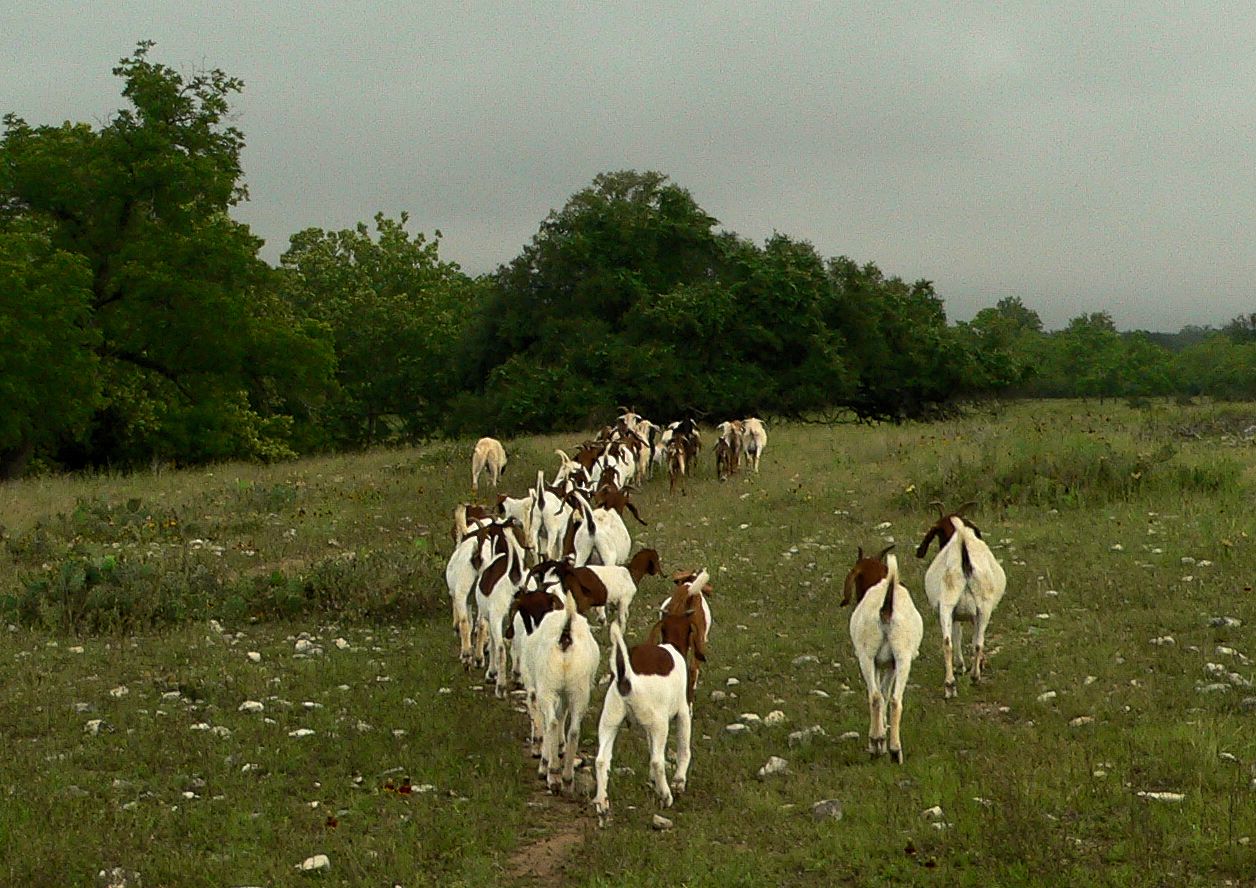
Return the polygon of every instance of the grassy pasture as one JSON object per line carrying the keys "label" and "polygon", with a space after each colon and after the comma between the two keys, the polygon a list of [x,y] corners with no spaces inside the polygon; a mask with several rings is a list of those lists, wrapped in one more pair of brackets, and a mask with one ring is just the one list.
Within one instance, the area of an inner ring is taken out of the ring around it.
{"label": "grassy pasture", "polygon": [[[737,885],[787,884],[1256,885],[1256,709],[1242,683],[1256,678],[1252,499],[1256,453],[1244,436],[1256,407],[1129,407],[1075,403],[1025,404],[948,423],[897,427],[774,425],[760,477],[715,482],[708,449],[687,497],[670,497],[658,478],[635,497],[649,527],[630,526],[636,545],[656,546],[666,568],[708,565],[716,588],[710,659],[699,688],[689,789],[668,812],[674,831],[653,833],[644,739],[636,729],[620,733],[610,791],[615,819],[600,831],[587,803],[545,796],[525,750],[526,718],[459,667],[443,582],[450,508],[468,492],[469,441],[260,467],[236,465],[142,475],[36,479],[0,487],[3,560],[0,564],[0,885],[93,885],[97,870],[121,865],[152,885],[426,884]],[[1008,592],[990,626],[988,680],[944,702],[938,625],[930,618],[904,706],[904,766],[866,757],[867,702],[850,646],[839,587],[856,549],[894,540],[905,581],[922,613],[924,565],[911,554],[934,514],[930,499],[980,502],[973,515],[1008,572]],[[512,441],[504,490],[519,493],[573,436]],[[647,577],[633,611],[629,637],[641,638],[670,583]],[[724,730],[744,712],[786,715],[786,722],[734,736]],[[814,821],[810,805],[831,797],[843,802],[842,820]],[[324,876],[298,876],[294,865],[319,852],[332,860]],[[788,773],[760,780],[755,774],[771,754],[788,759]],[[584,725],[582,749],[591,759],[601,690]],[[791,748],[787,734],[816,724],[825,732]],[[1181,792],[1180,803],[1146,799],[1138,791]],[[302,632],[323,654],[294,656]],[[922,814],[938,805],[942,829]]]}

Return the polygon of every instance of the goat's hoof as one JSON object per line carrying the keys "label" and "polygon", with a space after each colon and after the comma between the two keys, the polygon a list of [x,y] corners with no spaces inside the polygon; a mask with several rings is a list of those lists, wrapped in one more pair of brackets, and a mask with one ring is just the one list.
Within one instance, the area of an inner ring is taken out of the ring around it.
{"label": "goat's hoof", "polygon": [[891,761],[896,764],[902,764],[903,760],[902,751],[901,750],[890,750],[889,753]]}
{"label": "goat's hoof", "polygon": [[957,690],[955,681],[952,681],[945,684],[944,689],[946,699],[949,699],[957,697]]}
{"label": "goat's hoof", "polygon": [[681,794],[685,792],[686,787],[686,783],[683,779],[679,781],[673,781],[672,787],[675,794]]}

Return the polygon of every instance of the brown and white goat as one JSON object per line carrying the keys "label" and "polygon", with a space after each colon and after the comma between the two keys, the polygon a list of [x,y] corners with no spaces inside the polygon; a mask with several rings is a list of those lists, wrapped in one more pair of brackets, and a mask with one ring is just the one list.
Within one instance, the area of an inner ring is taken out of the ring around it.
{"label": "brown and white goat", "polygon": [[701,652],[688,662],[687,698],[692,707],[700,669],[706,658],[706,645],[709,640],[713,619],[707,598],[714,592],[709,582],[709,574],[705,569],[698,572],[680,571],[673,575],[674,587],[673,594],[659,607],[660,617],[692,613],[695,624],[700,630]]}
{"label": "brown and white goat", "polygon": [[868,690],[869,720],[868,750],[874,757],[886,752],[888,720],[888,748],[892,761],[902,763],[901,719],[903,700],[913,661],[918,654],[923,634],[923,621],[907,589],[898,582],[898,565],[890,546],[873,558],[865,558],[860,547],[855,565],[846,575],[842,605],[855,601],[850,620],[850,635],[857,660]]}
{"label": "brown and white goat", "polygon": [[931,608],[937,613],[942,634],[945,670],[944,691],[947,699],[957,695],[953,656],[958,650],[961,671],[963,667],[962,640],[960,622],[974,623],[972,678],[974,683],[980,682],[985,656],[985,633],[990,619],[1006,589],[1006,574],[975,526],[962,515],[964,511],[976,503],[966,503],[954,512],[946,514],[941,502],[934,502],[940,517],[928,531],[916,551],[917,558],[924,558],[932,541],[937,538],[940,549],[925,574],[925,591]]}
{"label": "brown and white goat", "polygon": [[665,774],[665,749],[671,720],[676,719],[676,767],[672,781],[676,792],[684,792],[691,755],[691,712],[687,696],[687,671],[684,657],[699,632],[691,615],[669,615],[660,621],[661,644],[641,644],[628,650],[618,623],[612,623],[610,628],[612,682],[608,688],[599,722],[594,806],[602,824],[611,812],[607,794],[610,769],[616,738],[623,723],[629,716],[645,730],[648,738],[651,780],[661,806],[670,808],[674,796]]}

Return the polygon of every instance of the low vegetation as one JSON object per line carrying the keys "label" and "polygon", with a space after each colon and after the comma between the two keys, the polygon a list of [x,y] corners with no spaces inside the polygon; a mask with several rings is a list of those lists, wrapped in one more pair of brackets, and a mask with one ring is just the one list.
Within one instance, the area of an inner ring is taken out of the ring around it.
{"label": "low vegetation", "polygon": [[[154,885],[292,884],[303,859],[328,854],[330,884],[828,885],[879,882],[963,885],[1249,884],[1256,862],[1256,706],[1252,532],[1253,450],[1244,434],[1256,410],[1152,404],[1140,410],[1110,401],[1036,403],[929,425],[774,425],[760,476],[716,482],[708,451],[686,497],[669,497],[659,478],[634,497],[649,527],[634,527],[634,544],[659,549],[664,568],[709,567],[716,624],[697,697],[690,787],[666,813],[676,828],[655,834],[643,738],[632,728],[616,745],[613,821],[599,831],[589,803],[545,796],[526,751],[526,717],[460,669],[443,581],[451,506],[466,496],[471,441],[267,465],[223,464],[191,471],[26,479],[0,487],[0,658],[6,676],[0,710],[7,752],[0,764],[0,883],[19,885],[92,885],[99,870],[122,866]],[[936,512],[929,500],[979,501],[971,514],[1007,571],[1009,589],[990,626],[987,680],[944,701],[938,627],[930,615],[905,701],[903,766],[867,760],[867,705],[839,604],[841,579],[856,554],[895,542],[903,580],[924,613],[923,564],[911,554]],[[520,492],[573,436],[512,440],[504,490]],[[626,635],[639,640],[670,583],[647,577]],[[841,802],[842,819],[813,819],[811,805],[825,798]],[[583,733],[590,763],[600,689]],[[770,755],[788,761],[783,773],[757,777]],[[785,721],[766,725],[744,716],[777,710]]]}

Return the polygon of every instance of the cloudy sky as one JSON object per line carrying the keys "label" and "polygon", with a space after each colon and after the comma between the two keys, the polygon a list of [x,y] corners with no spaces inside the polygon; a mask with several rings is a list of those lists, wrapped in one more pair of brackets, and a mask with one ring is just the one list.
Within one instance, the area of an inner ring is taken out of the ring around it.
{"label": "cloudy sky", "polygon": [[106,120],[122,101],[110,68],[141,39],[157,40],[153,58],[186,72],[216,66],[246,82],[236,123],[246,134],[245,172],[252,199],[236,213],[266,240],[265,257],[274,262],[299,228],[345,228],[376,214],[410,212],[412,229],[444,232],[442,253],[474,274],[516,257],[545,216],[602,171],[628,168],[666,172],[728,229],[759,242],[776,230],[809,241],[824,255],[846,255],[910,280],[932,279],[955,320],[1016,294],[1055,328],[1081,312],[1109,310],[1121,328],[1176,330],[1186,323],[1219,324],[1256,306],[1256,5],[1209,2],[897,3],[449,3],[173,2],[80,4],[7,0],[0,8],[0,111],[14,111],[32,124]]}

